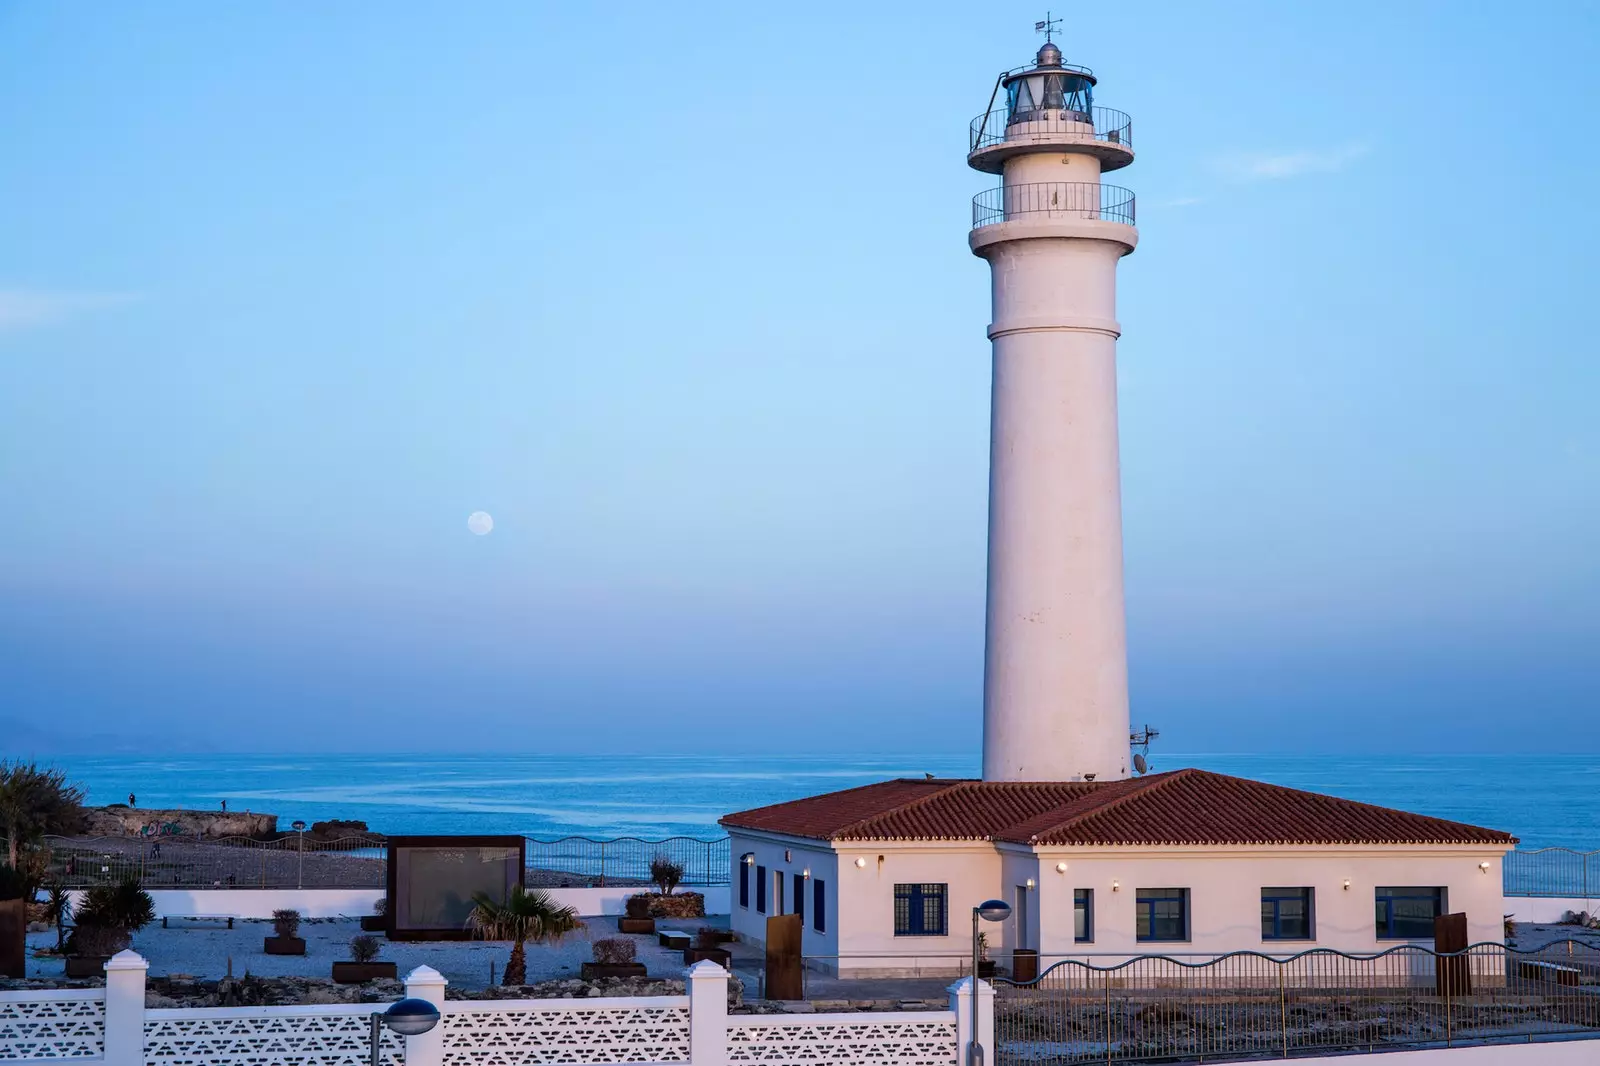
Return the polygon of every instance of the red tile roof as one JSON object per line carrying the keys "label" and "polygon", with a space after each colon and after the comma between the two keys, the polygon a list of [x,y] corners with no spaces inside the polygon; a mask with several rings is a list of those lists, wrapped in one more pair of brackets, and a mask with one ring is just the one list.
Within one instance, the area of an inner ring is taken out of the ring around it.
{"label": "red tile roof", "polygon": [[1504,832],[1195,769],[1186,769],[1116,782],[999,782],[898,779],[732,814],[720,820],[721,825],[822,840],[983,840],[1039,845],[1486,844],[1513,846],[1517,839]]}

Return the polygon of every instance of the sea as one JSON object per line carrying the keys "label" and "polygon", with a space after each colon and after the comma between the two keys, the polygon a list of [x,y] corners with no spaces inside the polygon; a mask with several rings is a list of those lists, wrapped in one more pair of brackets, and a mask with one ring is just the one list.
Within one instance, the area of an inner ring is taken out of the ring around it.
{"label": "sea", "polygon": [[[613,838],[721,837],[717,819],[726,813],[896,777],[977,777],[977,754],[865,757],[858,755],[410,755],[338,754],[67,757],[57,763],[98,804],[127,801],[130,792],[140,807],[244,810],[275,813],[285,829],[295,820],[356,819],[385,834],[512,833],[548,840],[571,836]],[[1190,766],[1511,831],[1525,847],[1600,848],[1600,755],[1392,755],[1153,754],[1152,773]]]}

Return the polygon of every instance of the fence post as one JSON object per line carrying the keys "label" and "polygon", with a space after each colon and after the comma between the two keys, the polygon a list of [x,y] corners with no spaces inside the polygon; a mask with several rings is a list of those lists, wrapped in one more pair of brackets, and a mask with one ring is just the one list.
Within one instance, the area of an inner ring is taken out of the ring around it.
{"label": "fence post", "polygon": [[723,1066],[727,1060],[726,1038],[727,1022],[728,970],[709,960],[702,960],[689,967],[686,974],[690,1005],[690,1066]]}
{"label": "fence post", "polygon": [[[444,1059],[444,1037],[445,1021],[443,1017],[432,1030],[419,1036],[405,1037],[405,1061],[408,1066],[442,1066]],[[405,997],[426,1000],[443,1012],[445,1007],[445,988],[448,980],[432,967],[421,965],[411,971],[405,978]]]}
{"label": "fence post", "polygon": [[104,1066],[144,1066],[144,1013],[147,961],[132,950],[122,950],[105,963],[106,979],[104,1030]]}
{"label": "fence post", "polygon": [[[956,1014],[957,1044],[957,1061],[968,1066],[995,1063],[994,989],[988,982],[976,981],[977,1008],[975,1032],[973,1026],[974,977],[967,976],[948,987],[950,1009]],[[971,1057],[970,1048],[975,1041],[979,1051],[975,1058]]]}

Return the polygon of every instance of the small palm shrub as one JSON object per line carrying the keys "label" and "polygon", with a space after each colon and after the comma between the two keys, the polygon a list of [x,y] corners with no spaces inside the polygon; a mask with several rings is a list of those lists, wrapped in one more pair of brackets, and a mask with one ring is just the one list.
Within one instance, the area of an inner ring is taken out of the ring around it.
{"label": "small palm shrub", "polygon": [[682,883],[685,873],[685,868],[683,864],[672,859],[664,853],[657,853],[652,859],[650,865],[650,877],[652,882],[661,889],[662,894],[670,896],[678,885]]}
{"label": "small palm shrub", "polygon": [[592,946],[592,953],[594,962],[605,965],[623,965],[633,963],[636,957],[636,945],[633,940],[621,937],[608,937],[595,940]]}
{"label": "small palm shrub", "polygon": [[360,935],[353,938],[350,943],[351,958],[356,963],[363,964],[372,962],[380,953],[381,945],[378,939],[370,935]]}
{"label": "small palm shrub", "polygon": [[294,939],[297,935],[301,920],[300,911],[293,909],[275,909],[272,915],[272,921],[275,935],[282,939]]}
{"label": "small palm shrub", "polygon": [[387,897],[381,897],[375,901],[373,909],[374,915],[381,917],[386,916],[388,908],[388,902]]}

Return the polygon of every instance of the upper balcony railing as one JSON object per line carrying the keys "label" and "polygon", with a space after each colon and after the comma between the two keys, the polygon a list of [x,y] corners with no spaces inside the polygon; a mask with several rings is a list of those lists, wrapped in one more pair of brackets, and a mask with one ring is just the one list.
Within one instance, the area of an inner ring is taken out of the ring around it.
{"label": "upper balcony railing", "polygon": [[1046,182],[1008,185],[983,191],[973,199],[973,228],[1020,219],[1077,218],[1135,225],[1135,195],[1126,188],[1094,182]]}
{"label": "upper balcony railing", "polygon": [[1006,141],[1008,127],[1035,136],[1048,131],[1122,146],[1131,150],[1131,118],[1126,113],[1096,106],[1092,110],[1092,125],[1078,112],[1038,108],[1018,116],[1014,123],[1009,108],[999,108],[973,119],[970,129],[969,154]]}

